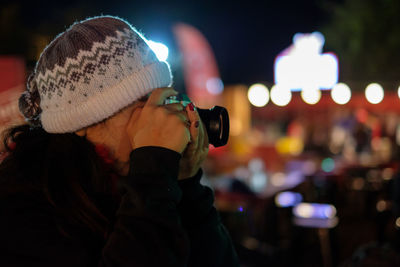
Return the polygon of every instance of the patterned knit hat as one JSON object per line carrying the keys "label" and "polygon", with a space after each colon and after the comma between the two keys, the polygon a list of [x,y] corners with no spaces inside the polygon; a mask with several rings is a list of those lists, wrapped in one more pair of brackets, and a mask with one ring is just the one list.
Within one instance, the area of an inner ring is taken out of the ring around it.
{"label": "patterned knit hat", "polygon": [[73,132],[101,121],[109,117],[147,94],[156,88],[170,86],[172,82],[172,76],[168,63],[159,61],[148,45],[146,39],[127,22],[118,18],[109,16],[102,16],[88,19],[74,24],[66,31],[58,36],[45,48],[38,61],[34,71],[28,79],[27,89],[21,96],[19,100],[19,109],[26,119],[34,125],[41,125],[48,133],[60,133]]}

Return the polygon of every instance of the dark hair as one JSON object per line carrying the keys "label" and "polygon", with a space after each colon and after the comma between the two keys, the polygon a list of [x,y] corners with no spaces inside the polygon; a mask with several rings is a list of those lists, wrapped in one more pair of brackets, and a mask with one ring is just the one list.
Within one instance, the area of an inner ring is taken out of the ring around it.
{"label": "dark hair", "polygon": [[63,235],[70,236],[65,230],[65,222],[79,227],[88,229],[95,234],[105,238],[109,228],[109,220],[105,214],[108,207],[102,210],[99,201],[104,201],[105,197],[111,198],[111,181],[102,160],[97,154],[94,145],[85,138],[72,133],[56,134],[47,133],[40,127],[33,127],[29,125],[21,125],[10,128],[4,132],[3,141],[6,149],[10,154],[0,165],[0,197],[22,192],[33,192],[41,194],[54,208],[55,213],[63,218],[63,223],[57,226]]}

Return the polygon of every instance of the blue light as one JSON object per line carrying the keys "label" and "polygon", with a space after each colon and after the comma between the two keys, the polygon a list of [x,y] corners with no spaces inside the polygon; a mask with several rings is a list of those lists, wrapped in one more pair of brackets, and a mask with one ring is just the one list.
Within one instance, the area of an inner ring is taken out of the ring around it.
{"label": "blue light", "polygon": [[275,200],[276,205],[279,207],[290,207],[294,206],[302,201],[302,197],[301,194],[293,192],[287,191],[283,192],[282,192],[276,195]]}
{"label": "blue light", "polygon": [[241,206],[239,206],[238,210],[239,212],[243,212],[243,207]]}

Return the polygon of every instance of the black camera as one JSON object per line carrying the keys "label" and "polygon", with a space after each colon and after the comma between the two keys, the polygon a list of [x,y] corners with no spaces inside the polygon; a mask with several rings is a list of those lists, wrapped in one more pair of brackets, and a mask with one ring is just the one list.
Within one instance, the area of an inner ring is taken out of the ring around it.
{"label": "black camera", "polygon": [[[226,145],[228,141],[229,135],[229,117],[227,109],[223,107],[219,106],[215,106],[210,109],[206,109],[196,108],[202,121],[206,128],[207,133],[209,141],[214,147],[218,147]],[[165,104],[180,103],[184,106],[190,103],[190,100],[181,95],[169,97],[165,102]]]}

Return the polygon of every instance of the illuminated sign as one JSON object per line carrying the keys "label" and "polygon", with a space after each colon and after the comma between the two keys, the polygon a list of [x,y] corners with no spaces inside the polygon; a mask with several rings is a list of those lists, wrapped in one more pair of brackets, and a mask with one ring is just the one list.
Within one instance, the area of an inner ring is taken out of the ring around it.
{"label": "illuminated sign", "polygon": [[338,60],[335,54],[331,53],[322,53],[322,50],[325,40],[322,34],[318,32],[314,32],[310,34],[304,34],[298,33],[294,35],[292,45],[280,53],[276,58],[274,68],[274,72],[275,84],[279,85],[283,87],[289,88],[293,91],[297,91],[311,89],[331,89],[338,81]]}

